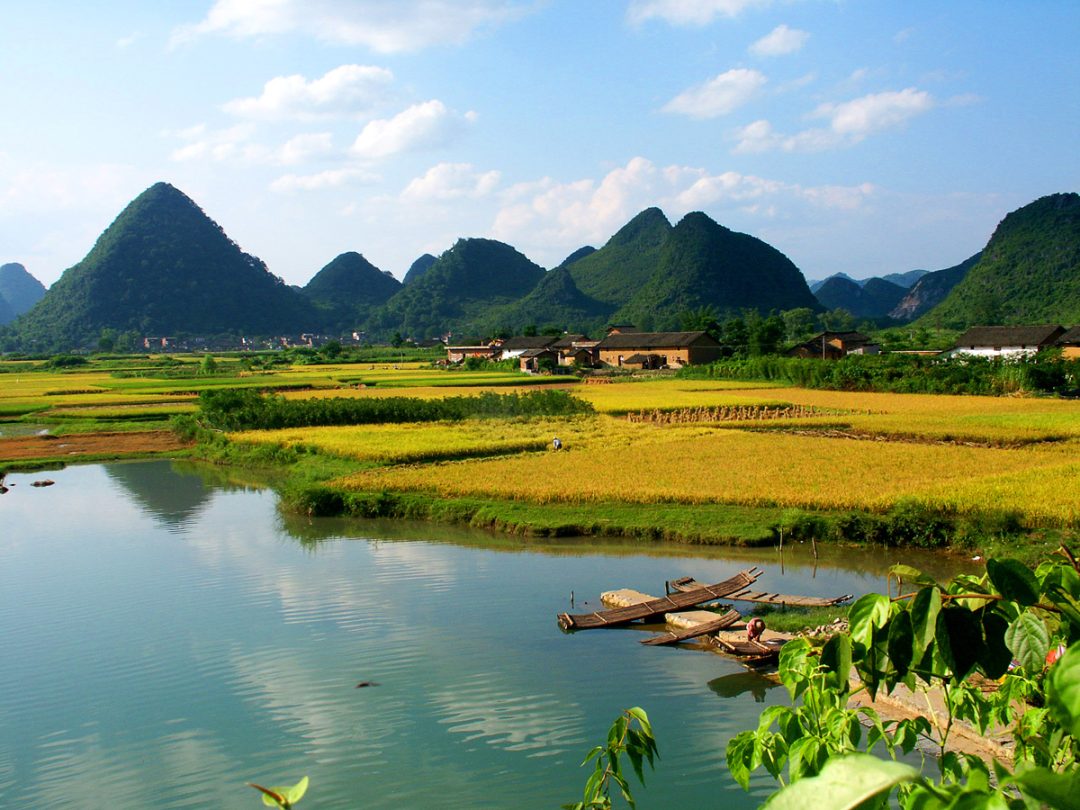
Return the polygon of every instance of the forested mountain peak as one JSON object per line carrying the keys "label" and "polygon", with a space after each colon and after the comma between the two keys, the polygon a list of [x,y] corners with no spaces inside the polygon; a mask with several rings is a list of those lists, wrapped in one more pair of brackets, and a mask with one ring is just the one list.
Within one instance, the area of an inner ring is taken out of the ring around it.
{"label": "forested mountain peak", "polygon": [[435,256],[425,253],[416,259],[411,265],[405,275],[403,280],[403,284],[407,285],[423,276],[437,260]]}
{"label": "forested mountain peak", "polygon": [[942,303],[923,317],[930,323],[955,329],[976,325],[1058,323],[1068,324],[1080,322],[1080,193],[1060,193],[1043,197],[1008,214],[998,225],[978,260]]}
{"label": "forested mountain peak", "polygon": [[313,309],[303,297],[269,272],[261,260],[242,251],[190,198],[171,185],[159,181],[134,199],[102,234],[84,260],[68,269],[33,310],[17,320],[13,326],[17,341],[30,348],[55,349],[92,345],[104,329],[148,335],[243,333],[263,335],[309,329],[314,319]]}

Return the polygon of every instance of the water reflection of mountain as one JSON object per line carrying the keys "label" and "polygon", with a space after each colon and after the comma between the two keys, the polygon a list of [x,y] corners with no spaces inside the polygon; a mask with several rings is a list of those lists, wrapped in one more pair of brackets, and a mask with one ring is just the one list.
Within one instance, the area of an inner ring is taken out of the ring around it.
{"label": "water reflection of mountain", "polygon": [[173,463],[168,461],[107,464],[103,467],[107,475],[131,495],[132,499],[142,510],[170,528],[177,529],[195,517],[209,501],[215,486],[206,482],[199,476],[186,471],[182,474],[175,469]]}
{"label": "water reflection of mountain", "polygon": [[[314,552],[321,543],[345,539],[373,539],[389,541],[422,541],[484,548],[492,551],[538,553],[556,556],[647,556],[677,560],[687,558],[721,561],[744,567],[765,566],[770,574],[767,589],[779,589],[774,580],[785,572],[806,578],[816,578],[818,573],[843,571],[881,578],[881,588],[891,566],[900,562],[915,567],[941,580],[947,580],[958,574],[975,572],[979,567],[964,558],[921,549],[901,549],[872,546],[857,547],[819,544],[816,559],[810,544],[788,544],[781,553],[776,547],[752,547],[671,543],[614,536],[562,537],[520,536],[482,528],[413,520],[346,518],[314,518],[278,509],[278,525],[282,531]],[[840,592],[817,594],[832,597]]]}

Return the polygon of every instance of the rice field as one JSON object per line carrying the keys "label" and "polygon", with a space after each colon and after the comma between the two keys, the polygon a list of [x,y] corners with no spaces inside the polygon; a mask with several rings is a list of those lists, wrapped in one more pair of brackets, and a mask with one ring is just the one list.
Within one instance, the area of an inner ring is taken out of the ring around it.
{"label": "rice field", "polygon": [[1015,508],[1035,521],[1055,525],[1076,525],[1080,520],[1080,464],[1076,444],[1010,449],[937,444],[863,441],[747,431],[658,427],[618,422],[619,428],[584,436],[561,452],[433,464],[397,466],[363,471],[337,482],[349,489],[369,491],[396,490],[429,492],[443,497],[470,496],[513,499],[539,503],[623,501],[638,503],[720,503],[741,505],[885,511],[904,498],[966,512]]}

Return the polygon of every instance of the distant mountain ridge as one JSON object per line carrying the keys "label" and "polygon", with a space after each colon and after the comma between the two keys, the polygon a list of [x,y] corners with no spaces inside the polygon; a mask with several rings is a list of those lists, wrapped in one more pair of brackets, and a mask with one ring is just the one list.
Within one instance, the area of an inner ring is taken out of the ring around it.
{"label": "distant mountain ridge", "polygon": [[963,262],[950,268],[927,273],[920,277],[888,315],[897,320],[907,321],[914,320],[940,303],[956,285],[965,277],[967,273],[977,262],[981,256],[981,251]]}
{"label": "distant mountain ridge", "polygon": [[[1080,195],[1073,193],[1047,196],[1005,216],[982,252],[955,267],[929,274],[921,270],[895,275],[905,281],[920,276],[909,291],[881,277],[858,282],[838,274],[821,285],[816,299],[796,266],[778,250],[755,237],[731,231],[701,212],[688,213],[674,227],[659,208],[648,208],[633,217],[599,249],[584,247],[572,252],[556,269],[547,272],[508,244],[485,238],[461,239],[437,258],[426,254],[413,263],[404,285],[354,251],[343,253],[320,270],[302,290],[287,286],[258,259],[242,251],[190,198],[166,183],[155,184],[133,200],[101,235],[84,259],[69,269],[30,309],[2,328],[4,345],[36,352],[95,347],[106,330],[131,336],[240,335],[265,337],[323,330],[326,334],[365,330],[371,339],[386,339],[397,333],[417,340],[446,334],[518,332],[530,325],[594,333],[611,322],[632,323],[644,330],[675,330],[688,312],[722,319],[751,310],[764,314],[794,309],[847,308],[860,317],[924,318],[923,324],[959,327],[970,324],[1080,322]],[[4,291],[14,286],[33,295],[45,289],[18,264],[0,266],[0,321],[15,314]]]}
{"label": "distant mountain ridge", "polygon": [[8,323],[18,316],[28,311],[45,295],[46,289],[40,281],[28,272],[21,263],[7,263],[0,266],[0,325]]}
{"label": "distant mountain ridge", "polygon": [[881,278],[870,278],[862,285],[851,280],[834,276],[826,281],[814,294],[818,302],[826,309],[843,309],[860,318],[878,318],[886,316],[905,295],[905,288]]}

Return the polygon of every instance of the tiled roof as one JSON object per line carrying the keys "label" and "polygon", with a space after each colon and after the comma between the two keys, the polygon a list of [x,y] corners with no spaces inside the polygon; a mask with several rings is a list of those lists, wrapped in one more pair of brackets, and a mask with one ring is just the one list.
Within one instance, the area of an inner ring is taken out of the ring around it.
{"label": "tiled roof", "polygon": [[1057,341],[1058,345],[1075,345],[1080,344],[1080,326],[1074,326],[1062,335]]}
{"label": "tiled roof", "polygon": [[720,346],[717,342],[704,331],[692,331],[688,332],[646,332],[608,335],[600,341],[599,346],[600,350],[641,350],[667,348],[678,348],[696,344],[710,346]]}
{"label": "tiled roof", "polygon": [[1023,346],[1034,347],[1053,343],[1065,330],[1059,325],[1040,325],[1038,326],[980,326],[970,328],[957,339],[956,347],[983,346],[1001,347],[1006,346]]}
{"label": "tiled roof", "polygon": [[552,336],[517,336],[506,339],[501,345],[502,351],[518,351],[528,349],[546,348],[556,341],[556,338]]}

